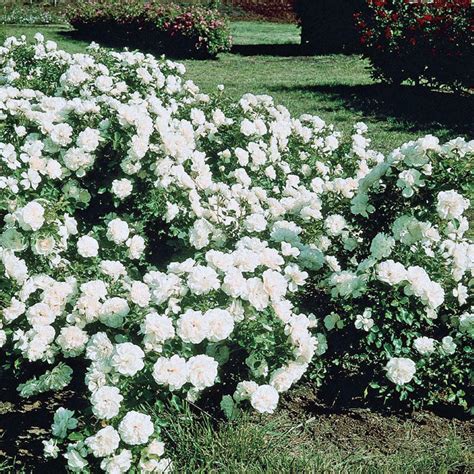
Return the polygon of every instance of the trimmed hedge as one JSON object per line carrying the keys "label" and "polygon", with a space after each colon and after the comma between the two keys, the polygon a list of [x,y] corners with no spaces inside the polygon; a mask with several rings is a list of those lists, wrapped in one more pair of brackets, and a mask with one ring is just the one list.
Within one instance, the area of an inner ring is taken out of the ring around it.
{"label": "trimmed hedge", "polygon": [[196,6],[183,6],[176,4],[168,4],[164,5],[159,1],[155,0],[145,3],[140,0],[127,0],[119,2],[112,0],[90,0],[80,3],[68,12],[68,21],[79,33],[95,40],[149,50],[158,53],[164,53],[176,57],[188,57],[205,58],[214,57],[230,48],[231,42],[230,32],[225,18],[215,9]]}
{"label": "trimmed hedge", "polygon": [[374,77],[390,83],[398,84],[407,79],[433,86],[446,86],[452,89],[474,88],[474,9],[469,0],[436,0],[430,3],[413,3],[406,0],[367,0],[365,7],[355,16],[360,34],[360,42],[365,56],[371,61]]}
{"label": "trimmed hedge", "polygon": [[353,18],[354,13],[358,11],[364,3],[364,0],[296,0],[295,7],[298,20],[302,30],[302,47],[308,53],[314,54],[318,53],[320,54],[346,52],[348,53],[357,51],[359,49],[358,40],[358,35]]}

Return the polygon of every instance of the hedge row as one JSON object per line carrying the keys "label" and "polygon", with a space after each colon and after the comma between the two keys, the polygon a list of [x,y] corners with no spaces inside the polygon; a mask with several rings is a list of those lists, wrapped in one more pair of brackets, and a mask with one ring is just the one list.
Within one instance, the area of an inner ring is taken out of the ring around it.
{"label": "hedge row", "polygon": [[126,0],[119,2],[112,0],[91,0],[75,5],[67,14],[69,23],[81,34],[98,41],[136,47],[177,57],[194,57],[203,58],[214,57],[219,53],[229,49],[231,42],[230,34],[227,22],[217,9],[200,7],[193,5],[183,6],[171,3],[165,5],[158,0],[153,0],[144,4],[142,0]]}
{"label": "hedge row", "polygon": [[295,8],[298,20],[302,30],[301,34],[302,46],[307,53],[314,54],[321,54],[347,52],[355,52],[360,49],[358,42],[358,33],[355,27],[353,17],[355,12],[359,10],[364,4],[366,0],[295,0]]}

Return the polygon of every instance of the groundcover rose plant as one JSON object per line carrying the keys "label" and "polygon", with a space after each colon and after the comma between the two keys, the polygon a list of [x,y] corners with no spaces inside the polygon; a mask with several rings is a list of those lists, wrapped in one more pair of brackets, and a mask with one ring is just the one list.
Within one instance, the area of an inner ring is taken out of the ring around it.
{"label": "groundcover rose plant", "polygon": [[[45,456],[63,456],[71,471],[162,472],[171,471],[173,452],[166,452],[160,433],[160,412],[179,408],[181,399],[195,400],[221,381],[226,388],[221,407],[230,416],[241,406],[250,405],[260,413],[273,413],[280,396],[307,372],[316,371],[319,384],[331,384],[322,374],[345,365],[373,371],[367,382],[387,399],[394,396],[416,403],[447,400],[466,406],[469,353],[474,317],[467,303],[468,282],[472,275],[474,247],[466,237],[468,163],[472,158],[474,144],[459,138],[442,145],[431,135],[404,145],[386,157],[370,149],[365,124],[358,123],[349,142],[321,119],[307,114],[297,119],[267,96],[246,95],[235,104],[220,91],[209,97],[183,78],[184,66],[135,52],[111,52],[92,45],[85,54],[69,55],[38,34],[35,44],[9,37],[0,51],[0,213],[3,219],[0,237],[1,345],[17,367],[30,363],[44,371],[18,387],[23,397],[64,388],[72,380],[72,367],[87,367],[83,378],[91,407],[79,416],[65,406],[54,414],[51,439],[45,442]],[[312,306],[307,300],[305,286],[316,292]]]}

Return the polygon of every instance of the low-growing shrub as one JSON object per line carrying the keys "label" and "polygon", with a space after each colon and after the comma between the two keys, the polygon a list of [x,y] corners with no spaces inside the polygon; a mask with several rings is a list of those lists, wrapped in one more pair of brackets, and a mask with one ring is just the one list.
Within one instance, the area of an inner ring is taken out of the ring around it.
{"label": "low-growing shrub", "polygon": [[[37,34],[35,44],[9,37],[0,51],[0,274],[2,359],[17,369],[20,395],[27,397],[68,386],[73,374],[82,375],[90,409],[76,414],[64,406],[55,413],[51,439],[44,441],[46,456],[64,455],[70,470],[84,472],[167,471],[173,452],[164,457],[165,421],[160,415],[168,410],[183,410],[184,399],[196,402],[204,395],[218,404],[230,419],[246,404],[263,414],[275,411],[280,396],[309,371],[324,390],[343,377],[364,386],[367,397],[414,406],[443,402],[467,408],[474,315],[466,297],[474,266],[474,245],[466,236],[468,199],[474,143],[459,138],[442,145],[431,135],[406,144],[386,157],[371,149],[365,124],[357,123],[350,141],[315,115],[294,118],[270,97],[247,94],[235,104],[221,90],[209,97],[183,78],[184,66],[137,52],[107,51],[92,44],[86,54],[69,55]],[[36,376],[28,381],[24,365],[36,367]]]}
{"label": "low-growing shrub", "polygon": [[103,42],[142,48],[158,53],[164,53],[177,57],[194,57],[203,58],[214,57],[219,53],[230,49],[230,34],[227,22],[217,9],[205,8],[197,6],[182,6],[170,3],[164,4],[158,0],[145,3],[141,0],[129,0],[118,3],[112,0],[90,0],[79,3],[68,11],[68,19],[71,25],[83,36]]}
{"label": "low-growing shrub", "polygon": [[360,32],[360,41],[364,54],[372,63],[373,73],[376,78],[397,84],[408,79],[418,83],[423,82],[431,86],[444,86],[468,89],[474,87],[474,74],[472,66],[474,62],[474,11],[470,0],[438,0],[431,2],[413,2],[405,0],[367,0],[366,7],[356,14],[355,18]]}

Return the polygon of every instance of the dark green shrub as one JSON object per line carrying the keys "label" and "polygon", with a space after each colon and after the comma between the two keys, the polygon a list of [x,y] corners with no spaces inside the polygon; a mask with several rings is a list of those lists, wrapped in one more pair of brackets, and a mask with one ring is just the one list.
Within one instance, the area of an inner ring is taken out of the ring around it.
{"label": "dark green shrub", "polygon": [[359,50],[357,32],[355,27],[353,18],[354,14],[364,2],[361,0],[296,0],[295,6],[298,20],[302,30],[302,45],[304,50],[309,53],[326,53],[353,52]]}

